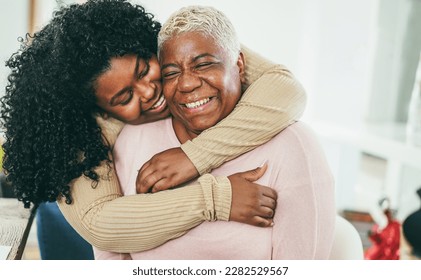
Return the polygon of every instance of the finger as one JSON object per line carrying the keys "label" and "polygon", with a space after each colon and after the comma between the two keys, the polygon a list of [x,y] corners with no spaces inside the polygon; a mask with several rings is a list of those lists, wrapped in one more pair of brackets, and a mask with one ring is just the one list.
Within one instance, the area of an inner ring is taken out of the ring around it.
{"label": "finger", "polygon": [[265,186],[259,185],[260,189],[259,189],[261,193],[264,197],[266,197],[273,198],[271,199],[277,200],[278,196],[277,191],[269,187]]}
{"label": "finger", "polygon": [[157,173],[159,172],[155,172],[143,178],[139,177],[136,179],[140,179],[136,181],[136,189],[138,193],[147,193],[158,181],[162,179],[162,177]]}
{"label": "finger", "polygon": [[161,191],[167,190],[173,187],[173,184],[172,184],[170,179],[168,178],[163,178],[157,182],[152,188],[152,193],[158,192]]}
{"label": "finger", "polygon": [[271,208],[269,209],[275,210],[276,208],[276,200],[270,197],[262,197],[261,202],[261,206],[264,207]]}
{"label": "finger", "polygon": [[259,210],[256,211],[256,215],[258,216],[266,219],[273,218],[275,213],[274,209],[269,207],[263,206],[261,206]]}
{"label": "finger", "polygon": [[143,166],[139,169],[138,174],[141,174],[145,176],[150,174],[151,172],[152,174],[152,168],[149,173],[145,173],[145,172],[150,165],[151,165],[151,161],[150,160],[148,161],[142,165]]}
{"label": "finger", "polygon": [[255,226],[264,227],[272,227],[274,225],[273,220],[272,218],[267,219],[259,216],[255,216],[253,222],[253,223]]}
{"label": "finger", "polygon": [[148,162],[144,164],[138,172],[138,174],[136,180],[136,189],[137,193],[144,193],[148,192],[155,182],[151,178],[147,179],[148,177],[153,175],[156,171],[153,164],[149,161]]}
{"label": "finger", "polygon": [[241,174],[243,178],[251,182],[253,182],[257,180],[263,176],[266,171],[268,166],[266,162],[262,165],[263,166],[247,171],[246,171]]}

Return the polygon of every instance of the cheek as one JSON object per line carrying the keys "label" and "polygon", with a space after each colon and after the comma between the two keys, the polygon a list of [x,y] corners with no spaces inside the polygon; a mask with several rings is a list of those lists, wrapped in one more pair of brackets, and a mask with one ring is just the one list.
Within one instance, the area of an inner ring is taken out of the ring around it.
{"label": "cheek", "polygon": [[131,119],[139,116],[139,107],[133,103],[125,106],[118,107],[114,112],[116,114],[122,118],[127,119]]}
{"label": "cheek", "polygon": [[150,80],[154,81],[161,80],[161,73],[159,65],[155,63],[151,64],[150,63],[150,68],[148,74]]}
{"label": "cheek", "polygon": [[126,114],[131,115],[138,115],[140,111],[140,106],[138,102],[134,102],[136,101],[134,99],[129,105],[125,106],[122,107]]}
{"label": "cheek", "polygon": [[241,97],[241,90],[240,88],[236,86],[232,86],[229,91],[225,91],[223,96],[221,97],[224,117],[225,117],[232,112],[237,104]]}
{"label": "cheek", "polygon": [[233,71],[230,75],[226,75],[224,80],[223,81],[223,85],[226,90],[225,91],[225,97],[228,101],[228,102],[231,106],[235,106],[241,96],[241,92],[242,87],[241,84],[241,80],[239,74],[233,70]]}
{"label": "cheek", "polygon": [[224,87],[230,92],[237,92],[238,89],[242,90],[241,89],[241,79],[239,73],[234,69],[232,69],[228,74],[224,75],[224,77],[222,81]]}
{"label": "cheek", "polygon": [[167,106],[170,113],[174,115],[179,115],[177,116],[183,117],[183,114],[181,112],[181,108],[175,105],[174,102],[168,102],[168,98],[167,100]]}
{"label": "cheek", "polygon": [[[176,79],[168,81],[163,81],[162,84],[162,88],[163,94],[165,98],[168,102],[169,99],[171,101],[174,97],[176,90]],[[169,103],[168,105],[170,105]]]}

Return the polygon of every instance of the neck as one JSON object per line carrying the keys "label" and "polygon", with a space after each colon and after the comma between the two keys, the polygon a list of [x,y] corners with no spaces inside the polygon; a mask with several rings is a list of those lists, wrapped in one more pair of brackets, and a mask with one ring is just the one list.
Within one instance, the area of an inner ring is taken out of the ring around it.
{"label": "neck", "polygon": [[180,143],[182,144],[197,137],[200,133],[196,133],[187,129],[182,122],[179,121],[173,117],[172,118],[172,122],[174,131]]}

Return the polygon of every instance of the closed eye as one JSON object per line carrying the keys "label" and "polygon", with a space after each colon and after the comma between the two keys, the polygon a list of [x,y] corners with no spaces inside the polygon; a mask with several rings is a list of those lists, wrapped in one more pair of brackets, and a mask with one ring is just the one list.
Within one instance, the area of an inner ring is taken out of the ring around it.
{"label": "closed eye", "polygon": [[122,106],[129,104],[133,97],[133,90],[129,90],[122,96],[121,100],[117,100],[119,105],[124,105]]}
{"label": "closed eye", "polygon": [[202,62],[204,63],[200,63],[195,66],[195,68],[199,70],[206,69],[215,63],[211,62]]}
{"label": "closed eye", "polygon": [[175,77],[180,73],[177,71],[173,71],[165,73],[163,75],[164,80],[165,79],[170,79]]}
{"label": "closed eye", "polygon": [[131,100],[132,102],[133,94],[133,90],[130,90],[127,92],[126,99],[125,99],[119,103],[121,104],[119,105],[126,105],[130,103]]}

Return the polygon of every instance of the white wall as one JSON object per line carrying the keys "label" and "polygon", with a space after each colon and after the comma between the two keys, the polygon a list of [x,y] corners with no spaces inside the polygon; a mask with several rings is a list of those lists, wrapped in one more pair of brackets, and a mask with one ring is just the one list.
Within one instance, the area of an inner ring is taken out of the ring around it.
{"label": "white wall", "polygon": [[5,66],[5,61],[9,59],[12,53],[16,51],[19,48],[20,44],[17,39],[20,36],[24,36],[27,31],[28,25],[28,1],[0,1],[0,36],[1,40],[0,49],[0,87],[1,85],[0,95],[4,95],[4,89],[7,80],[8,70]]}
{"label": "white wall", "polygon": [[354,125],[363,120],[364,112],[367,103],[368,77],[369,64],[372,53],[374,26],[376,19],[377,0],[362,0],[348,1],[326,0],[279,0],[275,1],[265,0],[245,0],[241,1],[219,0],[214,1],[188,0],[179,1],[151,0],[140,0],[135,2],[142,4],[162,22],[166,20],[171,13],[182,6],[197,4],[204,5],[211,5],[223,11],[232,21],[238,32],[241,41],[258,52],[275,61],[286,65],[293,71],[306,88],[309,98],[309,103],[306,113],[306,119],[318,119],[329,120],[334,119],[350,125]]}

